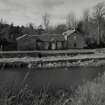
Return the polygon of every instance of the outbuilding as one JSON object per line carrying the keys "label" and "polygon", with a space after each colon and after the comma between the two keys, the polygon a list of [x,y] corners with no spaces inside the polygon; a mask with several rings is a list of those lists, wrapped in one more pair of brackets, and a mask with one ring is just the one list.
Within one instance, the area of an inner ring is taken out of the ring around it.
{"label": "outbuilding", "polygon": [[64,39],[65,37],[66,45],[66,49],[79,49],[87,47],[86,46],[86,44],[84,34],[74,29],[75,30],[69,30],[63,33]]}
{"label": "outbuilding", "polygon": [[36,35],[31,35],[25,34],[27,35],[24,35],[20,37],[17,38],[16,41],[17,39],[17,44],[18,50],[57,50],[64,49],[65,45],[64,47],[65,43],[65,40],[63,35],[55,34],[50,34]]}

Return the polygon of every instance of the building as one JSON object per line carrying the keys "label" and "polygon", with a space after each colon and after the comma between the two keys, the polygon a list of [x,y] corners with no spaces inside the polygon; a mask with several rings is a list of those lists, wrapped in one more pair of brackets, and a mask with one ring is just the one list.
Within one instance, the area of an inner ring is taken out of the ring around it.
{"label": "building", "polygon": [[28,34],[21,36],[16,39],[17,41],[17,46],[18,50],[57,50],[64,49],[65,45],[65,40],[63,35],[53,34],[49,35],[51,34],[36,35],[26,35]]}
{"label": "building", "polygon": [[85,38],[83,34],[83,33],[80,32],[74,29],[75,30],[69,30],[63,33],[63,35],[65,39],[66,45],[66,49],[72,49],[76,48],[80,49],[81,48],[85,48],[86,47]]}
{"label": "building", "polygon": [[34,35],[30,35],[26,34],[17,38],[16,41],[17,39],[17,49],[20,50],[55,50],[70,49],[76,49],[85,48],[86,46],[84,35],[78,31],[74,30],[69,30],[67,31],[62,34],[50,34]]}

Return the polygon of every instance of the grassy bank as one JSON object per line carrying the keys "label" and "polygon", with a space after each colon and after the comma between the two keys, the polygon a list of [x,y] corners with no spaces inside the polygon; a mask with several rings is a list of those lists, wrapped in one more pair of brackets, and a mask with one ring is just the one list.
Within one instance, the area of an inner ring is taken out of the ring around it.
{"label": "grassy bank", "polygon": [[16,88],[14,85],[8,88],[6,87],[0,86],[0,105],[105,105],[105,74],[101,75],[103,76],[98,76],[97,78],[92,81],[89,81],[80,86],[75,90],[74,89],[68,90],[64,90],[60,89],[56,91],[52,91],[45,89],[40,89],[40,91],[36,91],[32,90],[28,87],[28,85],[23,86],[20,88]]}
{"label": "grassy bank", "polygon": [[81,86],[79,86],[79,87],[75,92],[74,96],[72,97],[72,101],[70,105],[105,105],[105,74],[104,72],[103,76],[100,77],[100,76],[91,82],[88,82]]}

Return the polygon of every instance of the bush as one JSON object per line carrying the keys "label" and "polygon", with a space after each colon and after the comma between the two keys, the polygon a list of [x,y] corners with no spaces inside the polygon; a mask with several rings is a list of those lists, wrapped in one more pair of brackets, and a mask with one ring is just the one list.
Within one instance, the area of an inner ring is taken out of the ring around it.
{"label": "bush", "polygon": [[74,97],[72,97],[72,101],[71,105],[105,105],[105,73],[102,77],[98,77],[98,78],[91,82],[87,82],[87,83],[79,87],[76,91]]}

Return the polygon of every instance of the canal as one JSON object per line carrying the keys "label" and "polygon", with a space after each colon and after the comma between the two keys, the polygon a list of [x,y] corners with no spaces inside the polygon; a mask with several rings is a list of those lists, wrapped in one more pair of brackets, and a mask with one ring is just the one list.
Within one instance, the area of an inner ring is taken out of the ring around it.
{"label": "canal", "polygon": [[8,87],[12,85],[16,86],[17,87],[21,87],[23,85],[27,84],[30,88],[35,89],[45,88],[54,89],[68,89],[72,87],[76,87],[84,82],[93,80],[95,78],[100,74],[101,74],[105,71],[105,67],[72,67],[70,68],[65,68],[43,69],[37,70],[39,69],[30,69],[32,70],[26,69],[4,69],[0,70],[0,85],[3,86]]}

